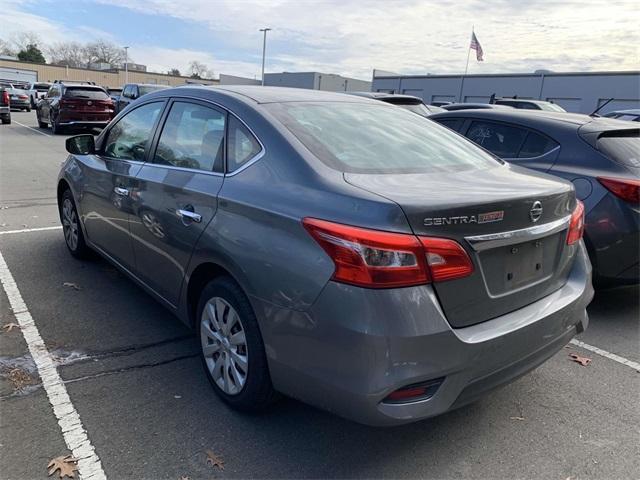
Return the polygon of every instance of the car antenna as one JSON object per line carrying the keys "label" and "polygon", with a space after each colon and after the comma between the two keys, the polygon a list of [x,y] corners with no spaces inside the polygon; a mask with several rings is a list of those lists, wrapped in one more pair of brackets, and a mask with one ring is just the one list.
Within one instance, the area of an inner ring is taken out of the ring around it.
{"label": "car antenna", "polygon": [[614,98],[610,98],[595,109],[589,116],[600,116],[598,113],[600,110],[612,101],[614,100]]}

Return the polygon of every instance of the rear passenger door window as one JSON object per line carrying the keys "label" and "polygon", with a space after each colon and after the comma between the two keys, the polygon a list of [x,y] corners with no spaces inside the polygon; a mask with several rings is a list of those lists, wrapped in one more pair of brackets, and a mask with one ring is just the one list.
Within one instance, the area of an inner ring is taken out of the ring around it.
{"label": "rear passenger door window", "polygon": [[190,169],[208,171],[222,171],[224,159],[224,144],[226,117],[225,113],[214,108],[194,103],[176,101],[172,105],[162,130],[154,157],[153,162],[157,164]]}
{"label": "rear passenger door window", "polygon": [[469,139],[498,156],[502,158],[516,158],[527,135],[527,130],[517,127],[498,123],[479,121],[473,121],[470,126],[466,134]]}
{"label": "rear passenger door window", "polygon": [[236,118],[231,115],[229,117],[228,141],[227,156],[227,172],[231,173],[246,164],[258,155],[262,150],[262,146],[245,125]]}
{"label": "rear passenger door window", "polygon": [[150,142],[151,133],[163,106],[163,102],[155,102],[143,105],[131,111],[119,120],[108,132],[103,145],[103,152],[105,156],[112,158],[124,160],[144,161],[146,150]]}
{"label": "rear passenger door window", "polygon": [[529,132],[518,154],[518,158],[532,158],[541,156],[546,154],[558,147],[558,143],[547,137],[534,132]]}
{"label": "rear passenger door window", "polygon": [[451,129],[458,132],[460,131],[463,123],[463,119],[456,119],[447,118],[443,119],[434,119],[434,120],[442,125]]}

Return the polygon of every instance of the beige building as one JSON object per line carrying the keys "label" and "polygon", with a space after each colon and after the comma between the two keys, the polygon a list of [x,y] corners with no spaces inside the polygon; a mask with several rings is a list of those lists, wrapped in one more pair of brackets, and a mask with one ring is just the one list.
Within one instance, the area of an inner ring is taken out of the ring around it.
{"label": "beige building", "polygon": [[[0,59],[0,79],[6,79],[28,81],[52,82],[56,80],[79,81],[90,81],[102,86],[110,88],[120,88],[125,82],[125,70],[96,70],[35,63],[4,59]],[[188,83],[219,84],[219,80],[197,80],[187,77],[148,72],[128,71],[128,83],[143,83],[176,86]]]}

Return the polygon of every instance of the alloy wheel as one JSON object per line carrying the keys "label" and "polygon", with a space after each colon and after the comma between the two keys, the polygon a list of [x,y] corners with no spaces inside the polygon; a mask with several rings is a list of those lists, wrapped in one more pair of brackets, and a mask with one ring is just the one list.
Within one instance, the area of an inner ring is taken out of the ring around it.
{"label": "alloy wheel", "polygon": [[78,227],[79,229],[77,214],[73,204],[69,198],[63,200],[62,211],[62,221],[65,240],[69,248],[74,252],[78,246]]}
{"label": "alloy wheel", "polygon": [[241,392],[247,380],[248,366],[248,355],[247,344],[244,327],[238,313],[227,301],[220,297],[213,297],[207,301],[203,310],[201,320],[201,329],[200,333],[202,350],[207,368],[216,385],[227,395],[236,395]]}

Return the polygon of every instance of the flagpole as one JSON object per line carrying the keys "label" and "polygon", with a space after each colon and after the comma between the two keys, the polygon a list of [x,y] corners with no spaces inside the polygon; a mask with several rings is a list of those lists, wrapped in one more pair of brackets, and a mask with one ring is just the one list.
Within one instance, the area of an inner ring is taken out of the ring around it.
{"label": "flagpole", "polygon": [[[462,97],[464,81],[468,71],[468,67],[470,56],[471,46],[469,43],[468,48],[466,63],[464,74],[462,77],[459,95],[459,102],[462,103]],[[473,37],[474,29],[474,24],[472,27],[472,35]]]}

